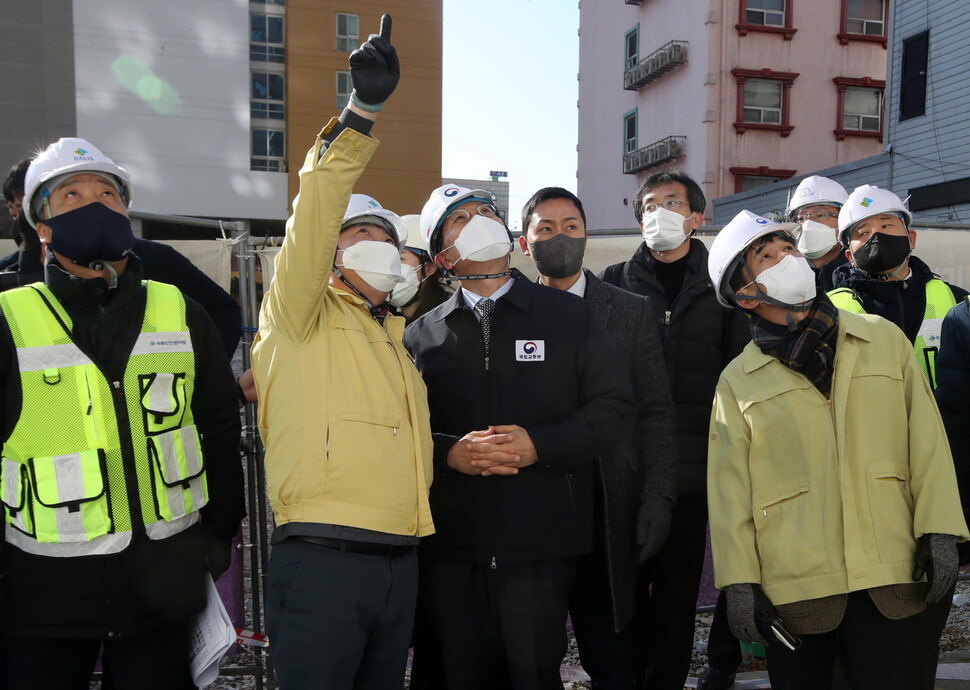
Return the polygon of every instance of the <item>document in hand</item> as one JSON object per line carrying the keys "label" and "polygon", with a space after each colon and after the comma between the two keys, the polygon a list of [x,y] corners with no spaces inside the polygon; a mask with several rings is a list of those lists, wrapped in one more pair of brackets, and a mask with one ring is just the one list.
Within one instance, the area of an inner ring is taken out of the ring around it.
{"label": "document in hand", "polygon": [[213,683],[219,672],[219,661],[236,640],[236,633],[224,605],[212,579],[207,573],[207,604],[205,610],[199,614],[191,626],[189,634],[189,649],[190,669],[195,685],[201,688]]}

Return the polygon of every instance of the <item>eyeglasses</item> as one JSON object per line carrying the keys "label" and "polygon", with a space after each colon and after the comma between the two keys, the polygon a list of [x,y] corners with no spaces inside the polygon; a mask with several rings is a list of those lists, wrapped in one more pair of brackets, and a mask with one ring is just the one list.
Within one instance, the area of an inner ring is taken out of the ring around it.
{"label": "eyeglasses", "polygon": [[829,217],[838,219],[838,214],[827,211],[820,211],[813,213],[798,213],[795,217],[796,222],[803,222],[806,220],[819,221]]}
{"label": "eyeglasses", "polygon": [[656,203],[645,204],[643,207],[643,213],[654,213],[658,208],[662,207],[670,211],[677,212],[680,206],[689,206],[689,203],[675,199],[668,199],[658,204]]}
{"label": "eyeglasses", "polygon": [[497,211],[493,205],[483,203],[474,208],[474,213],[472,213],[466,208],[458,208],[454,210],[446,216],[446,220],[450,221],[452,224],[461,227],[468,223],[471,219],[473,215],[480,215],[489,218],[493,218],[497,216]]}

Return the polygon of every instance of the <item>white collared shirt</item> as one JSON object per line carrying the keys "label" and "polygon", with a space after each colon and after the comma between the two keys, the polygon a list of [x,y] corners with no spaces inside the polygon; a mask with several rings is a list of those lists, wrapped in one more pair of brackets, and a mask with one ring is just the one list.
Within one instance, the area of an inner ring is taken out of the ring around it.
{"label": "white collared shirt", "polygon": [[585,294],[587,283],[587,279],[585,275],[585,271],[580,270],[579,278],[566,291],[581,298],[585,298]]}
{"label": "white collared shirt", "polygon": [[[475,308],[479,301],[486,298],[471,291],[462,286],[460,289],[462,297],[465,303],[473,312],[478,319],[481,319],[480,315]],[[509,292],[516,278],[511,278],[487,298],[496,301],[504,295]]]}

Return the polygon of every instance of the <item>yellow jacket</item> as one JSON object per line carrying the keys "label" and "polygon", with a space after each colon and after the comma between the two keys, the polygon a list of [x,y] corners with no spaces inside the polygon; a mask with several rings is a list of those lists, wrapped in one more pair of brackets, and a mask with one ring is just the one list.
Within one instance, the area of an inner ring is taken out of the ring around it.
{"label": "yellow jacket", "polygon": [[708,484],[711,535],[716,587],[739,583],[759,583],[775,605],[910,581],[917,538],[929,532],[968,537],[947,440],[931,391],[916,362],[911,344],[897,327],[882,318],[841,311],[830,401],[809,382],[751,343],[723,372],[716,391],[710,430]]}
{"label": "yellow jacket", "polygon": [[322,142],[319,136],[300,172],[300,188],[275,267],[275,276],[263,298],[258,333],[252,349],[253,372],[260,402],[258,424],[266,450],[267,491],[277,524],[304,522],[343,525],[394,534],[423,536],[434,532],[427,496],[432,477],[432,445],[425,385],[402,344],[404,318],[387,316],[384,329],[370,314],[366,304],[355,295],[328,286],[341,224],[354,184],[377,147],[377,140],[348,129],[340,134],[317,163]]}

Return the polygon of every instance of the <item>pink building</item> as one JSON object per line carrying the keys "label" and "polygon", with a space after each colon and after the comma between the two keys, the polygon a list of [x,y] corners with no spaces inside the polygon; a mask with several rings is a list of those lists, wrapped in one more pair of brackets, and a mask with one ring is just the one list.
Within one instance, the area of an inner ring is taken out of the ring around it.
{"label": "pink building", "polygon": [[682,167],[702,185],[709,200],[809,172],[878,154],[882,148],[888,0],[580,0],[580,17],[578,189],[593,229],[627,229],[635,226],[630,204],[642,178],[666,167]]}

